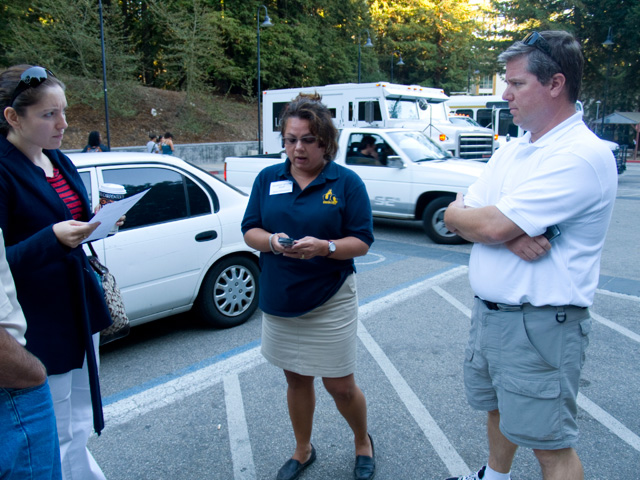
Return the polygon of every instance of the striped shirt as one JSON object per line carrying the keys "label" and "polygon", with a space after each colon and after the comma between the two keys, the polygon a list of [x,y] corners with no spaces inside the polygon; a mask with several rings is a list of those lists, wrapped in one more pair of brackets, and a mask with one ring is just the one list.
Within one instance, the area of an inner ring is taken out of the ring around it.
{"label": "striped shirt", "polygon": [[53,177],[47,177],[48,182],[54,189],[67,206],[75,220],[80,220],[82,216],[82,204],[80,198],[75,191],[72,190],[66,180],[62,175],[59,170],[54,168],[53,173]]}

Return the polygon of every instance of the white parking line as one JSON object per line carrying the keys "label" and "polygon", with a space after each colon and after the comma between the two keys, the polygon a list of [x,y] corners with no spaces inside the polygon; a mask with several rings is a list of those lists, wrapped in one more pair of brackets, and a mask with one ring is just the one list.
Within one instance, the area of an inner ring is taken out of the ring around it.
{"label": "white parking line", "polygon": [[604,325],[633,340],[640,343],[640,336],[634,332],[626,328],[621,326],[616,323],[601,316],[591,311],[590,313],[592,318]]}
{"label": "white parking line", "polygon": [[582,394],[579,393],[577,400],[580,407],[588,413],[596,420],[629,445],[636,450],[640,452],[640,438],[611,415],[590,400]]}
{"label": "white parking line", "polygon": [[433,286],[433,290],[441,296],[465,315],[469,318],[471,317],[472,311],[467,307],[450,294],[438,286]]}
{"label": "white parking line", "polygon": [[389,295],[361,307],[359,311],[360,320],[358,326],[358,336],[371,355],[379,365],[401,400],[449,471],[450,472],[467,472],[469,468],[460,456],[421,401],[362,323],[362,320],[379,313],[383,309],[389,308],[406,301],[414,296],[422,294],[439,283],[447,282],[467,272],[467,267],[460,266],[416,284],[393,295]]}
{"label": "white parking line", "polygon": [[[255,367],[265,362],[258,346],[249,350],[127,397],[104,407],[105,424],[109,427],[120,425],[159,408],[163,407],[224,381],[225,399],[231,451],[235,480],[252,480],[256,477],[238,374]],[[440,457],[450,471],[468,471],[468,468],[419,399],[363,325],[362,320],[379,313],[383,309],[392,307],[426,291],[438,284],[452,280],[467,272],[467,266],[459,266],[396,292],[391,293],[360,307],[359,314],[360,318],[358,335],[360,339],[384,372],[401,399]]]}
{"label": "white parking line", "polygon": [[107,428],[123,424],[137,417],[148,413],[156,409],[170,405],[188,396],[199,392],[221,382],[224,377],[251,369],[265,362],[264,358],[260,353],[260,348],[256,347],[214,364],[127,397],[104,407],[104,417]]}
{"label": "white parking line", "polygon": [[[640,438],[615,418],[585,396],[579,392],[577,399],[578,405],[596,420],[613,433],[636,450],[640,451]],[[636,341],[640,341],[640,336],[619,325],[618,325],[590,311],[592,318]],[[435,285],[432,289],[439,294],[468,317],[471,318],[471,311],[465,306],[447,292]]]}
{"label": "white parking line", "polygon": [[224,376],[225,403],[229,432],[230,448],[232,459],[234,475],[234,479],[239,480],[252,480],[256,478],[256,474],[249,434],[245,414],[244,406],[239,379],[237,374]]}
{"label": "white parking line", "polygon": [[596,293],[622,299],[627,300],[638,302],[640,302],[640,297],[632,295],[609,291],[609,290],[600,289],[596,289]]}

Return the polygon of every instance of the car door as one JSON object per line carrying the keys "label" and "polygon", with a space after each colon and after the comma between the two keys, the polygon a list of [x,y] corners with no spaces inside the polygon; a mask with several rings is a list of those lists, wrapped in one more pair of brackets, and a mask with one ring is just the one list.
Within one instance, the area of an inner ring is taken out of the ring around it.
{"label": "car door", "polygon": [[104,261],[116,278],[123,295],[127,311],[133,323],[141,323],[168,311],[180,312],[186,309],[195,299],[203,276],[221,246],[222,241],[219,220],[214,207],[217,203],[213,189],[198,178],[174,167],[161,165],[120,166],[98,167],[98,177],[105,183],[116,183],[124,186],[129,196],[150,188],[148,193],[127,213],[125,222],[117,234],[104,240]]}
{"label": "car door", "polygon": [[348,143],[348,150],[345,159],[346,166],[358,174],[365,183],[370,199],[373,214],[379,216],[403,218],[413,215],[414,206],[411,200],[411,174],[408,168],[400,168],[401,160],[388,161],[389,157],[394,157],[398,155],[391,146],[380,136],[376,134],[367,134],[366,136],[374,138],[379,159],[375,160],[361,156],[359,152],[364,134],[351,134]]}

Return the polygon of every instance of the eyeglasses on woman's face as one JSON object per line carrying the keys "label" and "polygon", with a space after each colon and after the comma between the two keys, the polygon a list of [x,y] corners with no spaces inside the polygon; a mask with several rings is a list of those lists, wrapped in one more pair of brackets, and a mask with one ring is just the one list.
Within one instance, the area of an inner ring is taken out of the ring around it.
{"label": "eyeglasses on woman's face", "polygon": [[296,145],[299,141],[304,145],[311,145],[317,142],[317,137],[313,136],[304,136],[299,138],[291,137],[283,137],[283,141],[286,146],[292,146]]}
{"label": "eyeglasses on woman's face", "polygon": [[12,105],[18,96],[29,88],[36,88],[49,78],[50,76],[55,78],[55,75],[49,70],[43,67],[37,66],[29,68],[22,73],[18,84],[15,89],[10,102],[9,105]]}

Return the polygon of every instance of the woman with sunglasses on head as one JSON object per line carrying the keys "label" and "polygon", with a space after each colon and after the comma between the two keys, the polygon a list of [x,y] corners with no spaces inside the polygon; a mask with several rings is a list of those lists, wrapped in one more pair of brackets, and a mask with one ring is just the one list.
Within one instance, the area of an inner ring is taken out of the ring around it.
{"label": "woman with sunglasses on head", "polygon": [[66,101],[63,84],[49,71],[39,66],[17,65],[0,73],[0,108],[3,114],[0,119],[0,227],[4,234],[8,261],[15,281],[18,298],[27,320],[26,348],[43,362],[47,370],[58,430],[63,479],[103,479],[104,475],[86,447],[92,424],[99,435],[103,422],[98,376],[98,354],[99,332],[111,324],[111,320],[99,285],[81,245],[99,224],[88,224],[91,208],[83,182],[71,161],[59,150],[67,124],[65,117]]}
{"label": "woman with sunglasses on head", "polygon": [[242,225],[245,242],[261,252],[260,306],[263,311],[262,352],[267,360],[283,369],[288,386],[287,400],[296,443],[294,454],[278,471],[277,480],[293,480],[316,459],[316,452],[311,437],[315,401],[314,378],[319,375],[354,434],[356,461],[353,475],[356,480],[372,479],[375,473],[374,446],[367,428],[366,399],[354,380],[356,360],[358,306],[355,279],[354,257],[365,255],[373,241],[371,208],[364,184],[355,173],[333,162],[337,149],[337,132],[328,109],[317,95],[300,95],[285,108],[280,124],[287,159],[284,163],[264,168],[256,178]]}

